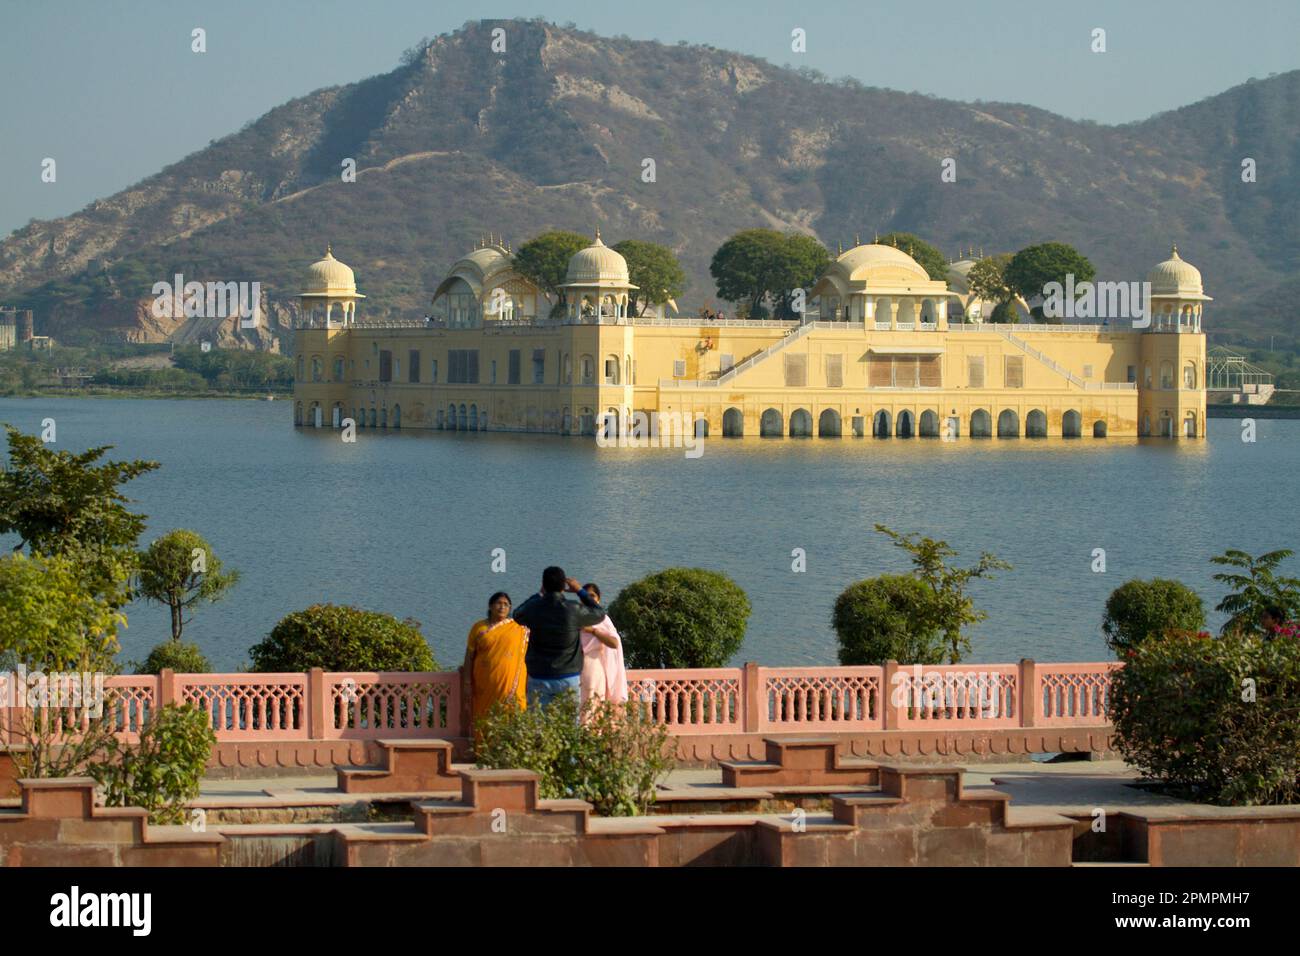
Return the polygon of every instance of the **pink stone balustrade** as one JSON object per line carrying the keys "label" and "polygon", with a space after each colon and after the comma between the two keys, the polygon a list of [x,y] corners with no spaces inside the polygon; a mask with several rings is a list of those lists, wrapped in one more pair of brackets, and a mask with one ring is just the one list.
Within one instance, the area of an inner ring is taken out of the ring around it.
{"label": "pink stone balustrade", "polygon": [[[1042,663],[1024,659],[1018,664],[904,665],[845,667],[765,667],[751,663],[735,668],[628,671],[629,695],[675,735],[954,730],[1105,726],[1111,675],[1120,663]],[[149,713],[166,703],[193,703],[206,713],[219,741],[332,740],[462,737],[459,671],[424,673],[390,672],[329,673],[316,669],[303,673],[178,674],[166,669],[160,676],[111,676],[104,679],[105,707],[123,740],[135,741]],[[1,741],[19,742],[20,701],[0,700]]]}

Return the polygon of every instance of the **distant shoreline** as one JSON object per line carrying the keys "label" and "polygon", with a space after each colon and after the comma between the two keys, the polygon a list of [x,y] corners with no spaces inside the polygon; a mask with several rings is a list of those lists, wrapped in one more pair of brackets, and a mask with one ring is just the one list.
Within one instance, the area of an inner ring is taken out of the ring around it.
{"label": "distant shoreline", "polygon": [[105,387],[89,389],[80,388],[74,389],[53,388],[49,389],[18,390],[0,394],[0,398],[125,398],[148,399],[232,399],[265,400],[269,394],[276,400],[292,400],[292,392],[269,390],[211,391],[186,392],[150,389],[125,389]]}
{"label": "distant shoreline", "polygon": [[1207,404],[1207,418],[1226,418],[1231,419],[1254,418],[1285,419],[1300,419],[1300,405],[1293,406],[1279,405]]}

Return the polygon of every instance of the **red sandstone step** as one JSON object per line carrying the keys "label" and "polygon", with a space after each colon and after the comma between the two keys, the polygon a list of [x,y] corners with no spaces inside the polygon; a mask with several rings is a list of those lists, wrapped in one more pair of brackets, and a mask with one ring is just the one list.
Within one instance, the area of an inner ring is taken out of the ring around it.
{"label": "red sandstone step", "polygon": [[832,786],[849,784],[860,785],[875,785],[879,783],[878,765],[869,761],[841,756],[836,739],[798,736],[776,736],[765,738],[766,761],[729,761],[721,763],[724,787]]}
{"label": "red sandstone step", "polygon": [[445,740],[384,740],[376,741],[384,756],[380,767],[336,767],[338,787],[342,792],[351,794],[408,792],[423,793],[456,790],[461,786],[461,773],[452,767],[452,744]]}

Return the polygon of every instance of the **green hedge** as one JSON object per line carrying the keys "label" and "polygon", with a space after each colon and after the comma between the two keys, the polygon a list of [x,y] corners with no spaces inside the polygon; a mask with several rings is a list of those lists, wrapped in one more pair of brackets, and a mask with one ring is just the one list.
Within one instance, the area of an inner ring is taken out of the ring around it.
{"label": "green hedge", "polygon": [[945,661],[946,644],[936,617],[936,595],[928,583],[909,575],[882,575],[852,584],[839,595],[833,608],[832,621],[839,643],[838,659],[841,665],[882,665],[889,660],[910,664],[939,664]]}
{"label": "green hedge", "polygon": [[638,669],[724,667],[742,646],[751,607],[747,594],[725,574],[697,568],[671,568],[650,575],[625,587],[608,607],[609,614],[622,636],[627,667]]}
{"label": "green hedge", "polygon": [[297,672],[319,667],[327,671],[435,671],[440,669],[415,620],[399,620],[390,615],[351,607],[325,604],[312,606],[288,615],[279,622],[265,639],[250,649],[253,672]]}

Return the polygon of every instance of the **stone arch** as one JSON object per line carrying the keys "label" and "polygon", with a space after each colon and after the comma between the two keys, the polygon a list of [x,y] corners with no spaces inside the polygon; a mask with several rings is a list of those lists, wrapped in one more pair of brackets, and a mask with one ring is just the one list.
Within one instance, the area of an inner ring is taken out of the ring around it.
{"label": "stone arch", "polygon": [[309,409],[309,424],[313,427],[319,428],[322,424],[321,417],[321,408],[319,402],[312,402]]}
{"label": "stone arch", "polygon": [[999,415],[997,422],[997,438],[1020,437],[1019,417],[1016,411],[1009,409],[1004,409]]}
{"label": "stone arch", "polygon": [[694,434],[696,438],[705,438],[709,437],[710,432],[708,416],[701,415],[694,418],[693,425]]}
{"label": "stone arch", "polygon": [[445,430],[445,413],[443,409],[439,408],[436,414],[436,428],[439,430]]}
{"label": "stone arch", "polygon": [[811,414],[807,409],[799,408],[792,413],[789,424],[789,437],[811,437],[813,433],[813,423]]}
{"label": "stone arch", "polygon": [[783,433],[784,420],[781,412],[774,408],[767,408],[762,414],[760,422],[760,437],[781,437]]}
{"label": "stone arch", "polygon": [[987,438],[992,437],[992,421],[990,411],[981,408],[972,413],[969,432],[971,438]]}
{"label": "stone arch", "polygon": [[939,421],[938,416],[934,410],[927,409],[922,411],[919,421],[919,435],[924,438],[939,437]]}
{"label": "stone arch", "polygon": [[471,404],[469,410],[469,430],[474,431],[478,431],[478,410],[476,404]]}
{"label": "stone arch", "polygon": [[1187,438],[1193,438],[1197,437],[1197,419],[1196,412],[1189,410],[1184,417],[1182,425],[1182,437]]}
{"label": "stone arch", "polygon": [[620,414],[618,408],[610,406],[602,416],[598,426],[602,431],[605,438],[611,440],[616,440],[620,434]]}
{"label": "stone arch", "polygon": [[386,405],[380,409],[380,427],[387,428],[388,426],[388,409]]}
{"label": "stone arch", "polygon": [[331,381],[336,382],[342,382],[346,379],[344,371],[345,367],[344,357],[336,355],[333,359],[333,372]]}
{"label": "stone arch", "polygon": [[1189,362],[1184,366],[1183,373],[1183,389],[1197,389],[1197,375],[1196,366],[1194,362]]}
{"label": "stone arch", "polygon": [[722,437],[744,437],[744,419],[742,411],[738,408],[732,407],[724,410],[722,425]]}
{"label": "stone arch", "polygon": [[572,416],[570,406],[563,406],[561,416],[561,434],[569,434],[572,429]]}
{"label": "stone arch", "polygon": [[313,356],[311,360],[311,382],[321,382],[323,377],[323,366],[322,359],[318,356]]}
{"label": "stone arch", "polygon": [[589,354],[584,354],[580,357],[579,364],[580,384],[585,385],[590,385],[595,384],[595,359]]}
{"label": "stone arch", "polygon": [[378,421],[376,408],[372,406],[369,411],[369,427],[377,427],[377,423]]}
{"label": "stone arch", "polygon": [[619,357],[615,354],[611,354],[606,357],[604,364],[604,384],[614,386],[622,385],[621,372],[621,363]]}
{"label": "stone arch", "polygon": [[881,438],[888,438],[891,434],[891,416],[889,411],[881,409],[877,411],[873,417],[873,424],[872,433],[874,437]]}
{"label": "stone arch", "polygon": [[818,423],[818,437],[840,437],[842,433],[841,418],[839,414],[835,409],[827,408],[820,413]]}
{"label": "stone arch", "polygon": [[479,415],[478,422],[480,431],[488,431],[488,421],[489,417],[488,410],[486,407],[479,411]]}
{"label": "stone arch", "polygon": [[301,426],[303,423],[303,403],[299,401],[295,404],[294,413],[294,422],[295,426]]}
{"label": "stone arch", "polygon": [[1062,437],[1069,438],[1077,438],[1081,437],[1082,421],[1080,413],[1076,410],[1071,409],[1065,412],[1062,419]]}
{"label": "stone arch", "polygon": [[454,403],[448,405],[447,416],[447,428],[450,430],[457,430],[458,417],[456,407]]}
{"label": "stone arch", "polygon": [[393,410],[393,416],[392,427],[397,428],[401,428],[401,409],[400,404],[395,403]]}
{"label": "stone arch", "polygon": [[1103,438],[1107,437],[1108,431],[1107,421],[1100,419],[1093,422],[1093,438]]}
{"label": "stone arch", "polygon": [[1047,417],[1041,409],[1033,409],[1027,414],[1025,426],[1025,436],[1033,438],[1046,438],[1048,432]]}
{"label": "stone arch", "polygon": [[458,430],[464,431],[468,429],[468,413],[467,406],[463,403],[459,405],[458,416]]}
{"label": "stone arch", "polygon": [[900,411],[897,417],[896,428],[896,436],[902,438],[912,438],[915,434],[915,426],[913,413],[907,409]]}

